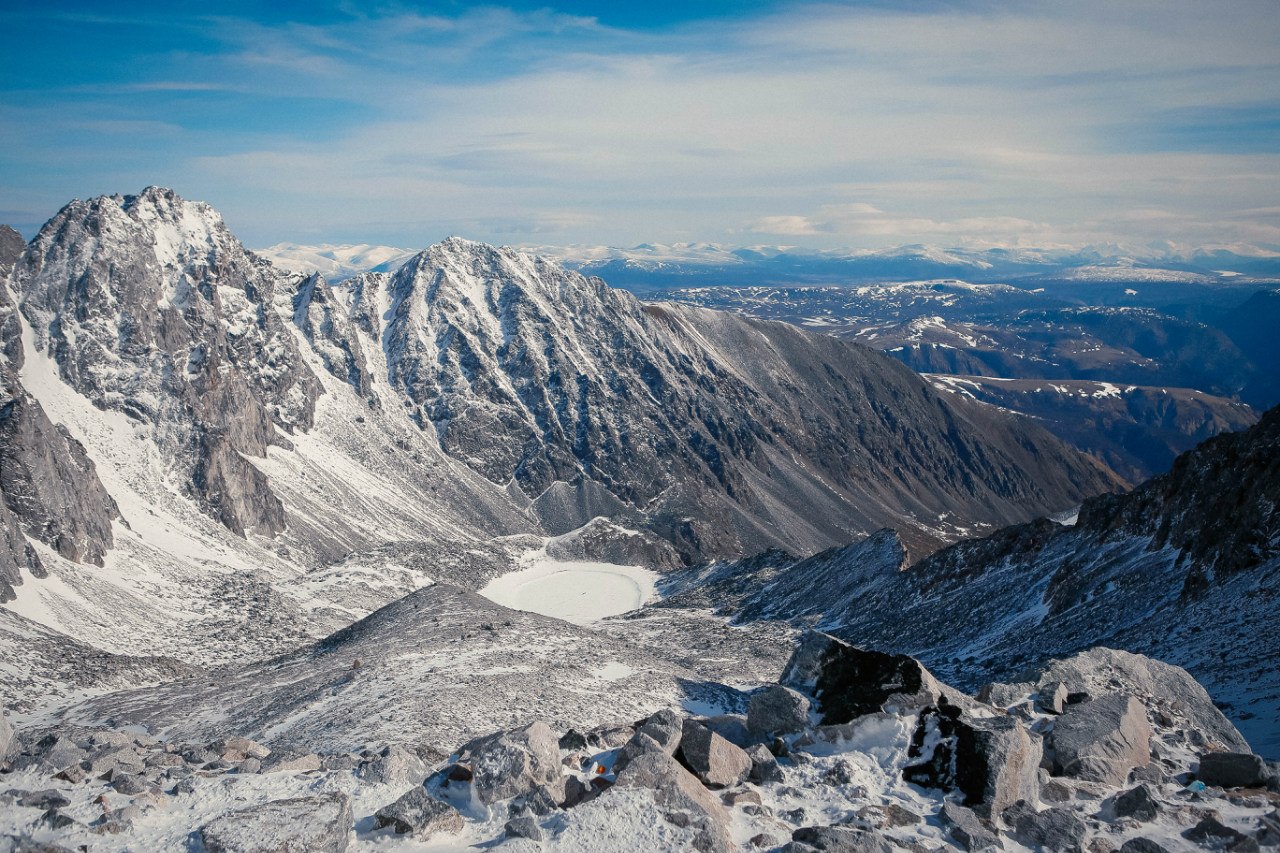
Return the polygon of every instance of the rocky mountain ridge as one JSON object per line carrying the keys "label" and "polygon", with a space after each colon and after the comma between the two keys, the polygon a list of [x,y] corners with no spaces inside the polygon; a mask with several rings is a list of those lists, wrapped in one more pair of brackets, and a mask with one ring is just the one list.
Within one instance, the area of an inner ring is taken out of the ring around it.
{"label": "rocky mountain ridge", "polygon": [[[1279,683],[1272,663],[1280,653],[1280,636],[1271,619],[1280,578],[1280,411],[1277,407],[1249,429],[1212,438],[1177,458],[1171,470],[1125,494],[1090,499],[1067,523],[1044,519],[944,548],[905,569],[892,531],[799,561],[784,554],[721,564],[672,576],[665,606],[712,606],[742,622],[761,618],[815,620],[826,629],[860,644],[916,655],[945,676],[973,689],[981,678],[1018,678],[1021,668],[1098,645],[1127,649],[1184,666],[1203,682],[1263,754],[1280,755]],[[759,599],[773,605],[766,610],[753,603]]]}

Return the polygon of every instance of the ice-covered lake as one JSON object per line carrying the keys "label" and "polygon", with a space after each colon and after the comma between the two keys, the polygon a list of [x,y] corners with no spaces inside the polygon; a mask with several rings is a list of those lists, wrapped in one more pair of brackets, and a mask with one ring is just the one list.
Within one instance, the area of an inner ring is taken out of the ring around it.
{"label": "ice-covered lake", "polygon": [[498,577],[480,590],[480,594],[501,605],[514,609],[538,613],[582,625],[635,609],[654,597],[656,573],[636,566],[622,566],[595,562],[561,561],[540,555],[531,560],[526,568]]}

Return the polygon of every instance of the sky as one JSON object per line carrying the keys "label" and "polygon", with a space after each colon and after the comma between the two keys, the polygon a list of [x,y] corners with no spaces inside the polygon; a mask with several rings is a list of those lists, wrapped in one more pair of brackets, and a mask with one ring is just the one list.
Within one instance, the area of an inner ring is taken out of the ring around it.
{"label": "sky", "polygon": [[6,46],[0,58],[0,218],[30,235],[70,199],[164,186],[214,205],[245,243],[373,243],[418,248],[451,234],[510,245],[633,245],[644,241],[866,248],[922,242],[948,246],[1191,245],[1248,244],[1280,249],[1280,11],[1275,0],[1109,0],[792,3],[715,0],[608,4],[587,2],[443,3],[270,2],[50,3],[0,7]]}

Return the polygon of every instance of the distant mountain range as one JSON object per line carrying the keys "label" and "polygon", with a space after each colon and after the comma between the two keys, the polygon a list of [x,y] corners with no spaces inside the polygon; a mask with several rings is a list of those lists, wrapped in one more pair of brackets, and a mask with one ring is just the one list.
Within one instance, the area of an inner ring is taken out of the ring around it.
{"label": "distant mountain range", "polygon": [[[1185,248],[1169,246],[1143,247],[1107,245],[1066,248],[948,248],[916,244],[869,250],[819,250],[782,246],[730,247],[708,243],[645,244],[627,248],[596,246],[535,246],[522,249],[584,273],[603,277],[613,285],[641,291],[702,285],[835,283],[956,277],[981,283],[1009,279],[1206,284],[1236,279],[1267,280],[1280,279],[1280,250],[1250,245],[1212,246]],[[311,246],[283,243],[257,252],[285,269],[306,273],[320,272],[335,280],[370,270],[389,271],[413,253],[384,246]]]}

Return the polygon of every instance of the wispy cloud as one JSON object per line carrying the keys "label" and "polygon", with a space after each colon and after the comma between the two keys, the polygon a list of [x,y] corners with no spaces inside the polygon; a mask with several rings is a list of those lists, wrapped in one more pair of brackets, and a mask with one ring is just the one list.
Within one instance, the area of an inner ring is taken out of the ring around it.
{"label": "wispy cloud", "polygon": [[[404,8],[331,10],[303,21],[242,14],[181,18],[168,41],[152,33],[131,59],[92,75],[51,74],[43,89],[55,104],[41,127],[24,124],[5,132],[4,174],[26,176],[7,188],[35,199],[47,152],[90,145],[73,126],[132,127],[148,138],[136,148],[97,138],[119,166],[87,156],[83,184],[124,181],[149,168],[185,194],[207,197],[254,241],[273,242],[305,234],[409,244],[460,231],[482,238],[624,243],[778,236],[806,244],[870,246],[902,241],[1245,240],[1280,243],[1271,209],[1280,193],[1279,19],[1270,0],[1037,2],[1014,4],[969,3],[800,5],[645,28],[614,26],[594,17],[478,6],[435,15]],[[38,83],[16,81],[6,105],[31,111]],[[51,209],[70,177],[64,172],[44,196]],[[145,122],[178,130],[147,135]]]}

